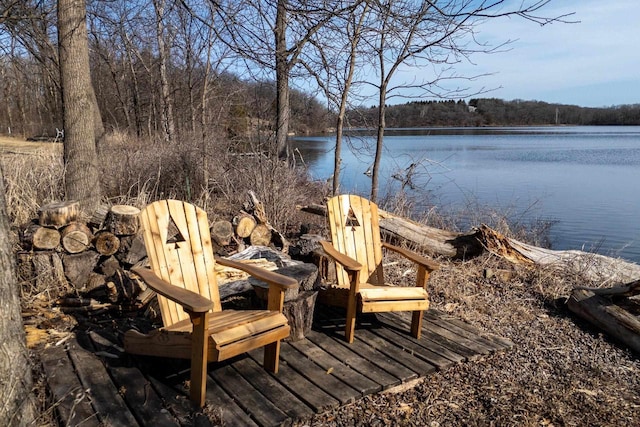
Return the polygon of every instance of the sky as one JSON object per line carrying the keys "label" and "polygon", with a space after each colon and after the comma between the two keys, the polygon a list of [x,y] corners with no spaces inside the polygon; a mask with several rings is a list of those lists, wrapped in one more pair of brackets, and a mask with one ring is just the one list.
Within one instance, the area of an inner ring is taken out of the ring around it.
{"label": "sky", "polygon": [[617,105],[640,103],[640,0],[554,0],[542,10],[546,16],[575,12],[568,20],[580,22],[571,24],[557,23],[543,26],[520,18],[508,18],[493,19],[477,27],[481,40],[497,43],[507,40],[513,40],[507,51],[491,54],[477,54],[472,57],[474,64],[460,64],[455,68],[458,74],[469,76],[487,73],[491,74],[468,84],[472,90],[494,89],[477,97],[493,97],[508,100],[516,99],[541,101],[590,107],[606,107]]}

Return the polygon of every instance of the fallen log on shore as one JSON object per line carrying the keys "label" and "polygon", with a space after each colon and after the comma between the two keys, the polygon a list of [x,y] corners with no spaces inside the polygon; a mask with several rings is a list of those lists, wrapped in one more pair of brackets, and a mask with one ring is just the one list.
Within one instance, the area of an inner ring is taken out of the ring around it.
{"label": "fallen log on shore", "polygon": [[[426,252],[431,255],[455,258],[466,258],[476,256],[483,252],[484,248],[476,238],[477,231],[466,233],[458,233],[427,226],[412,220],[398,216],[386,211],[379,209],[379,226],[384,237],[392,241],[404,241],[418,249]],[[314,204],[298,207],[301,211],[326,217],[326,206]]]}
{"label": "fallen log on shore", "polygon": [[[586,280],[596,282],[603,286],[627,283],[640,277],[640,265],[619,259],[575,250],[554,250],[537,247],[507,237],[485,225],[479,227],[468,233],[458,233],[430,227],[379,209],[380,229],[384,236],[393,240],[400,240],[430,254],[454,258],[467,258],[479,255],[485,250],[516,264],[526,264],[553,267],[567,275],[574,275]],[[326,207],[322,205],[310,205],[298,208],[302,211],[326,216]]]}

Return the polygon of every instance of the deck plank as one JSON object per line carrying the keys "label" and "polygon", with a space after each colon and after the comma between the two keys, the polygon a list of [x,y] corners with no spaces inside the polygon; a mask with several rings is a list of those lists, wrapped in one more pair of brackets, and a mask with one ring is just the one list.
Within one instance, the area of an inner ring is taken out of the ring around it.
{"label": "deck plank", "polygon": [[319,387],[325,392],[337,399],[341,404],[345,404],[353,402],[358,398],[362,396],[362,394],[322,368],[304,357],[293,347],[288,343],[284,342],[281,348],[281,357],[287,364]]}
{"label": "deck plank", "polygon": [[[311,381],[288,365],[285,360],[281,360],[279,371],[276,375],[277,380],[295,395],[299,399],[309,406],[313,411],[317,413],[339,406],[340,402]],[[262,354],[258,351],[253,351],[248,354],[256,361],[261,360]]]}
{"label": "deck plank", "polygon": [[233,427],[256,427],[258,426],[240,406],[209,376],[207,379],[206,402],[211,405],[220,409],[222,421],[224,426]]}
{"label": "deck plank", "polygon": [[324,334],[313,331],[306,336],[312,342],[321,347],[343,362],[347,366],[363,375],[380,384],[382,390],[401,384],[401,380],[397,377],[389,373],[376,364],[353,351],[348,347],[335,342],[335,340]]}
{"label": "deck plank", "polygon": [[510,340],[488,332],[483,331],[463,321],[445,313],[433,310],[425,312],[425,318],[432,320],[442,322],[441,325],[448,325],[447,328],[456,328],[456,330],[462,330],[472,334],[480,338],[493,349],[498,351],[508,349],[513,347],[514,343]]}
{"label": "deck plank", "polygon": [[[402,334],[385,327],[372,329],[371,332],[388,341],[393,343],[398,346],[404,351],[423,360],[439,369],[443,369],[451,365],[453,361],[432,350],[431,348],[421,344],[421,341],[425,342],[426,340],[417,340],[406,333]],[[457,357],[462,360],[461,356]]]}
{"label": "deck plank", "polygon": [[55,407],[64,425],[81,425],[89,427],[99,426],[100,422],[97,415],[89,401],[89,397],[81,383],[76,373],[64,347],[52,345],[44,350],[41,355],[41,361],[47,378],[47,382],[55,403]]}
{"label": "deck plank", "polygon": [[214,379],[223,390],[238,403],[241,408],[250,415],[253,420],[260,426],[276,426],[282,424],[290,418],[267,398],[257,390],[230,365],[223,365],[209,372],[209,376]]}
{"label": "deck plank", "polygon": [[291,345],[306,357],[317,364],[323,369],[338,378],[363,395],[371,394],[381,390],[381,385],[347,366],[331,354],[331,349],[326,351],[308,340],[304,340],[296,342],[290,342]]}
{"label": "deck plank", "polygon": [[275,376],[267,372],[263,367],[259,365],[252,358],[246,357],[234,362],[232,366],[254,387],[291,418],[298,418],[312,415],[314,411],[299,399],[280,382],[277,379],[277,373]]}
{"label": "deck plank", "polygon": [[363,341],[355,334],[354,342],[350,344],[345,341],[344,332],[344,317],[341,323],[325,311],[318,314],[316,328],[320,329],[318,333],[331,337],[335,344],[336,343],[348,348],[365,359],[370,361],[391,375],[397,378],[402,382],[409,381],[418,378],[418,372],[398,363],[394,359]]}
{"label": "deck plank", "polygon": [[74,364],[77,373],[84,387],[89,390],[89,393],[92,399],[92,404],[95,408],[102,423],[109,426],[137,426],[139,424],[128,408],[108,374],[104,364],[91,352],[81,347],[75,339],[69,341],[68,349],[70,357]]}
{"label": "deck plank", "polygon": [[179,426],[181,424],[163,406],[160,398],[150,383],[137,368],[129,367],[111,367],[110,372],[120,393],[124,398],[133,414],[140,424],[145,425]]}
{"label": "deck plank", "polygon": [[66,347],[53,347],[42,352],[42,363],[52,395],[57,399],[60,418],[65,425],[111,425],[144,426],[169,425],[186,427],[211,425],[220,422],[226,426],[269,426],[285,424],[312,414],[353,402],[363,396],[392,387],[463,361],[480,359],[483,355],[513,347],[512,341],[483,331],[446,314],[432,310],[425,312],[422,336],[418,341],[409,335],[409,319],[401,313],[381,313],[358,316],[355,340],[351,345],[344,340],[344,311],[319,305],[316,310],[313,329],[302,342],[282,342],[280,368],[276,375],[262,369],[263,352],[260,348],[226,362],[209,364],[205,412],[195,407],[188,398],[187,386],[189,362],[175,359],[158,360],[123,354],[119,334],[95,329],[89,332],[77,331],[77,338],[69,341]]}

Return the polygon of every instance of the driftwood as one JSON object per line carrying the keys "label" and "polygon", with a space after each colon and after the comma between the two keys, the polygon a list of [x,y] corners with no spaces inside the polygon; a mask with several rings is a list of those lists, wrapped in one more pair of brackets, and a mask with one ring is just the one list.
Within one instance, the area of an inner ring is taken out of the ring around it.
{"label": "driftwood", "polygon": [[629,282],[640,277],[640,265],[622,260],[601,255],[574,250],[564,250],[560,251],[542,248],[520,242],[514,239],[508,238],[484,225],[478,228],[477,238],[487,250],[514,263],[553,267],[563,271],[563,274],[572,274],[603,285]]}
{"label": "driftwood", "polygon": [[631,297],[636,295],[640,295],[640,280],[636,280],[636,281],[623,285],[616,286],[608,288],[601,288],[579,287],[574,288],[577,290],[584,290],[589,291],[596,295],[606,296],[625,297]]}
{"label": "driftwood", "polygon": [[[574,250],[566,250],[560,251],[536,247],[504,236],[500,233],[484,225],[479,227],[470,233],[456,233],[425,226],[413,221],[379,210],[381,232],[389,238],[401,240],[431,254],[458,258],[477,255],[486,250],[517,264],[523,264],[547,266],[562,270],[564,274],[573,274],[587,280],[599,282],[603,285],[625,283],[640,278],[640,265],[622,260],[601,255]],[[302,211],[326,216],[326,207],[321,205],[298,207]]]}
{"label": "driftwood", "polygon": [[575,289],[572,293],[568,301],[568,306],[570,310],[597,327],[623,343],[636,352],[640,354],[640,321],[638,318],[606,298],[595,294],[591,291],[583,289]]}

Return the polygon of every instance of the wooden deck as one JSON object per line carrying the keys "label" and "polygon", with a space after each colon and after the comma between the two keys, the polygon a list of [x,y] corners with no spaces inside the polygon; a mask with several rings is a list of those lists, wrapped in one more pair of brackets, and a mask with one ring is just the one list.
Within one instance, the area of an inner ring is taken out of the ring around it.
{"label": "wooden deck", "polygon": [[[514,346],[510,341],[482,331],[442,313],[431,310],[426,312],[422,339],[416,340],[408,335],[409,320],[396,313],[362,316],[357,326],[355,343],[349,345],[344,340],[344,312],[322,307],[317,309],[314,329],[304,341],[282,343],[280,372],[276,375],[269,374],[261,368],[262,353],[258,351],[226,362],[210,364],[207,388],[207,406],[215,409],[226,426],[269,426],[285,424],[292,420],[353,402],[369,394],[376,393],[458,363],[477,360],[482,356]],[[124,353],[116,336],[98,328],[78,330],[74,338],[59,346],[52,345],[42,353],[42,363],[63,425],[164,426],[210,425],[209,418],[190,404],[185,383],[189,376],[189,361],[132,356]]]}

